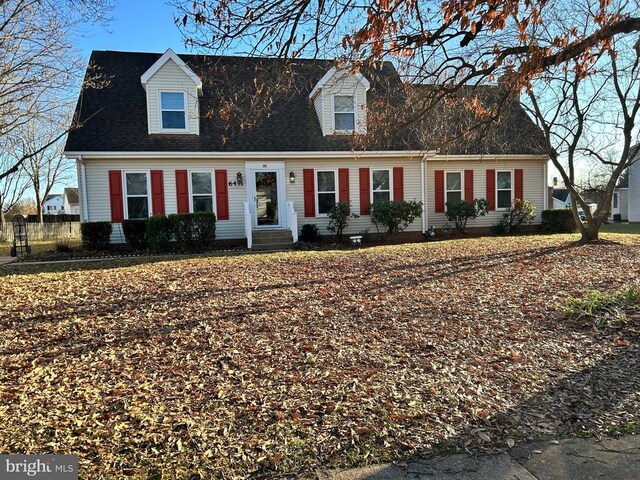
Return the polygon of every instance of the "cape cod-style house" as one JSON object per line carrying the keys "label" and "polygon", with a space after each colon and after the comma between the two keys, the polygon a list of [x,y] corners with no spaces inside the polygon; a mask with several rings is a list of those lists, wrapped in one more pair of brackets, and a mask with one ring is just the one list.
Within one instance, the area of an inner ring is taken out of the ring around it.
{"label": "cape cod-style house", "polygon": [[246,240],[250,247],[256,233],[279,230],[294,241],[303,223],[317,224],[322,234],[327,233],[327,212],[336,201],[349,201],[358,218],[351,221],[346,234],[373,228],[368,207],[377,200],[414,200],[424,202],[424,215],[406,230],[418,235],[433,224],[438,228],[446,224],[445,207],[446,201],[487,197],[491,212],[468,226],[485,228],[495,223],[516,198],[525,198],[536,204],[536,223],[547,206],[547,158],[541,146],[539,131],[515,101],[510,120],[491,127],[491,135],[475,142],[463,138],[436,149],[434,137],[457,131],[462,120],[445,107],[433,118],[389,138],[382,134],[383,112],[398,102],[392,91],[403,82],[391,62],[357,73],[336,68],[332,61],[298,60],[285,63],[280,59],[179,55],[168,49],[164,54],[94,51],[89,64],[106,81],[104,87],[85,90],[78,102],[75,116],[86,125],[69,133],[64,155],[77,161],[81,218],[85,221],[111,221],[114,225],[112,242],[124,241],[119,224],[125,219],[180,212],[213,211],[217,216],[217,239],[223,241]]}

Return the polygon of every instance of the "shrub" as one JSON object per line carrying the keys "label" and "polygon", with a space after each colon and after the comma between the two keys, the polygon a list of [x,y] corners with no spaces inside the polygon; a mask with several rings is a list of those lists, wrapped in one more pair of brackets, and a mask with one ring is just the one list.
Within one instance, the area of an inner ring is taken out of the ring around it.
{"label": "shrub", "polygon": [[489,202],[485,199],[474,199],[471,203],[464,200],[456,202],[447,202],[446,207],[446,215],[449,221],[453,221],[458,232],[464,233],[468,220],[475,219],[479,216],[484,216],[488,213]]}
{"label": "shrub", "polygon": [[67,239],[60,239],[55,242],[55,252],[60,253],[70,253],[74,250],[69,240]]}
{"label": "shrub", "polygon": [[132,249],[139,250],[146,248],[147,244],[147,219],[130,219],[122,221],[122,228],[127,243]]}
{"label": "shrub", "polygon": [[350,202],[338,202],[332,207],[328,215],[330,221],[327,227],[328,230],[335,235],[338,241],[342,241],[343,231],[348,225],[349,219],[354,218],[358,218],[358,215],[353,214],[351,211],[351,206]]}
{"label": "shrub", "polygon": [[193,239],[199,246],[209,247],[213,245],[216,235],[216,215],[211,212],[199,212],[190,214],[192,225],[192,231]]}
{"label": "shrub", "polygon": [[542,230],[549,233],[572,233],[576,230],[576,226],[572,210],[570,209],[551,209],[542,211],[541,218],[542,216]]}
{"label": "shrub", "polygon": [[173,226],[171,221],[168,217],[157,215],[148,219],[147,224],[147,240],[150,248],[156,251],[166,251],[169,249],[169,245],[173,235]]}
{"label": "shrub", "polygon": [[516,199],[513,203],[512,207],[505,213],[500,221],[492,228],[497,229],[504,229],[503,233],[515,233],[522,224],[531,224],[535,217],[535,207],[533,203],[527,200]]}
{"label": "shrub", "polygon": [[169,216],[172,227],[172,231],[177,242],[185,246],[192,247],[196,244],[202,246],[211,246],[215,238],[215,230],[216,218],[214,213],[206,212],[197,212],[199,213],[181,214],[173,214]]}
{"label": "shrub", "polygon": [[402,231],[414,221],[418,217],[422,214],[422,203],[413,201],[402,201],[398,202],[386,201],[380,201],[370,206],[371,210],[371,221],[376,225],[376,229],[380,232],[380,227],[383,227],[389,235]]}
{"label": "shrub", "polygon": [[313,224],[304,224],[301,229],[300,238],[303,242],[318,242],[321,240],[321,236],[319,230],[317,226]]}
{"label": "shrub", "polygon": [[110,244],[110,239],[112,228],[111,222],[105,221],[99,221],[97,222],[83,222],[81,225],[81,235],[83,247],[92,250],[100,250],[107,249]]}

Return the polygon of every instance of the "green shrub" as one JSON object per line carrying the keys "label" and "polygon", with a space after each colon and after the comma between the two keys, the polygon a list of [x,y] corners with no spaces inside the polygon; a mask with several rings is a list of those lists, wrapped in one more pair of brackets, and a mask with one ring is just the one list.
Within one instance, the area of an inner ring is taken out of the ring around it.
{"label": "green shrub", "polygon": [[192,233],[194,242],[199,246],[210,247],[213,245],[216,235],[216,214],[209,212],[199,212],[190,214],[192,225]]}
{"label": "green shrub", "polygon": [[122,221],[122,227],[125,238],[128,245],[135,250],[141,250],[147,248],[147,219],[130,219]]}
{"label": "green shrub", "polygon": [[300,240],[304,242],[318,242],[322,239],[318,227],[314,224],[304,224],[301,229]]}
{"label": "green shrub", "polygon": [[542,230],[549,233],[572,233],[576,230],[576,226],[572,210],[570,209],[551,209],[542,211],[541,218],[542,216]]}
{"label": "green shrub", "polygon": [[422,203],[413,201],[402,201],[398,202],[388,201],[380,201],[371,205],[371,220],[375,225],[379,232],[381,227],[390,235],[404,230],[418,217],[422,214]]}
{"label": "green shrub", "polygon": [[348,223],[351,218],[358,218],[358,215],[351,213],[351,206],[350,202],[338,202],[332,207],[328,215],[330,221],[326,229],[335,235],[338,241],[342,241],[343,233],[344,229],[348,226]]}
{"label": "green shrub", "polygon": [[83,222],[81,225],[81,235],[83,247],[90,250],[103,250],[108,248],[110,244],[110,239],[112,228],[111,222],[105,221],[99,221],[97,222]]}
{"label": "green shrub", "polygon": [[446,207],[446,215],[449,221],[453,221],[455,225],[456,229],[459,233],[464,233],[468,220],[475,219],[479,216],[484,216],[488,213],[489,204],[486,199],[475,199],[470,202],[463,200],[456,202],[447,202]]}
{"label": "green shrub", "polygon": [[525,199],[516,199],[513,203],[512,207],[504,214],[501,221],[505,228],[507,233],[512,233],[517,231],[521,225],[532,223],[535,217],[535,213],[536,209],[533,203]]}
{"label": "green shrub", "polygon": [[173,226],[171,220],[165,216],[157,215],[148,219],[147,224],[147,240],[151,249],[155,251],[168,251],[170,243],[173,236]]}
{"label": "green shrub", "polygon": [[173,214],[168,217],[171,223],[172,232],[175,238],[178,243],[189,248],[196,246],[201,246],[208,247],[212,245],[215,238],[216,224],[216,217],[214,213],[208,212],[197,212],[199,213],[181,214]]}

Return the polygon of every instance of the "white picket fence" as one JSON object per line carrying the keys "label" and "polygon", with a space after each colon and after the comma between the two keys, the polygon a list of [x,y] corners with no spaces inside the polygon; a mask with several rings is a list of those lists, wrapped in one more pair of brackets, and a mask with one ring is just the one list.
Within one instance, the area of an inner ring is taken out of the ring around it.
{"label": "white picket fence", "polygon": [[[28,236],[29,240],[48,240],[71,239],[80,239],[80,222],[60,222],[58,223],[28,223]],[[10,222],[1,224],[0,233],[0,241],[7,242],[13,242],[13,227]]]}

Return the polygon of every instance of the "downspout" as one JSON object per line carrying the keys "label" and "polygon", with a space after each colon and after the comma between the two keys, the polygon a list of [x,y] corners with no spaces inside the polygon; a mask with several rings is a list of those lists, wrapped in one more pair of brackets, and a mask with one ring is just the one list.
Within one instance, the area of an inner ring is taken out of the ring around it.
{"label": "downspout", "polygon": [[79,176],[79,190],[81,205],[81,221],[89,221],[87,195],[86,176],[85,165],[81,155],[79,155],[76,160],[78,166]]}
{"label": "downspout", "polygon": [[422,156],[421,163],[421,191],[423,208],[422,219],[422,233],[425,234],[427,229],[428,219],[427,207],[426,196],[426,172],[425,163],[427,154],[426,153]]}
{"label": "downspout", "polygon": [[548,178],[548,159],[544,164],[543,171],[544,179],[543,186],[544,184],[543,206],[543,210],[549,209],[548,204],[549,191]]}

